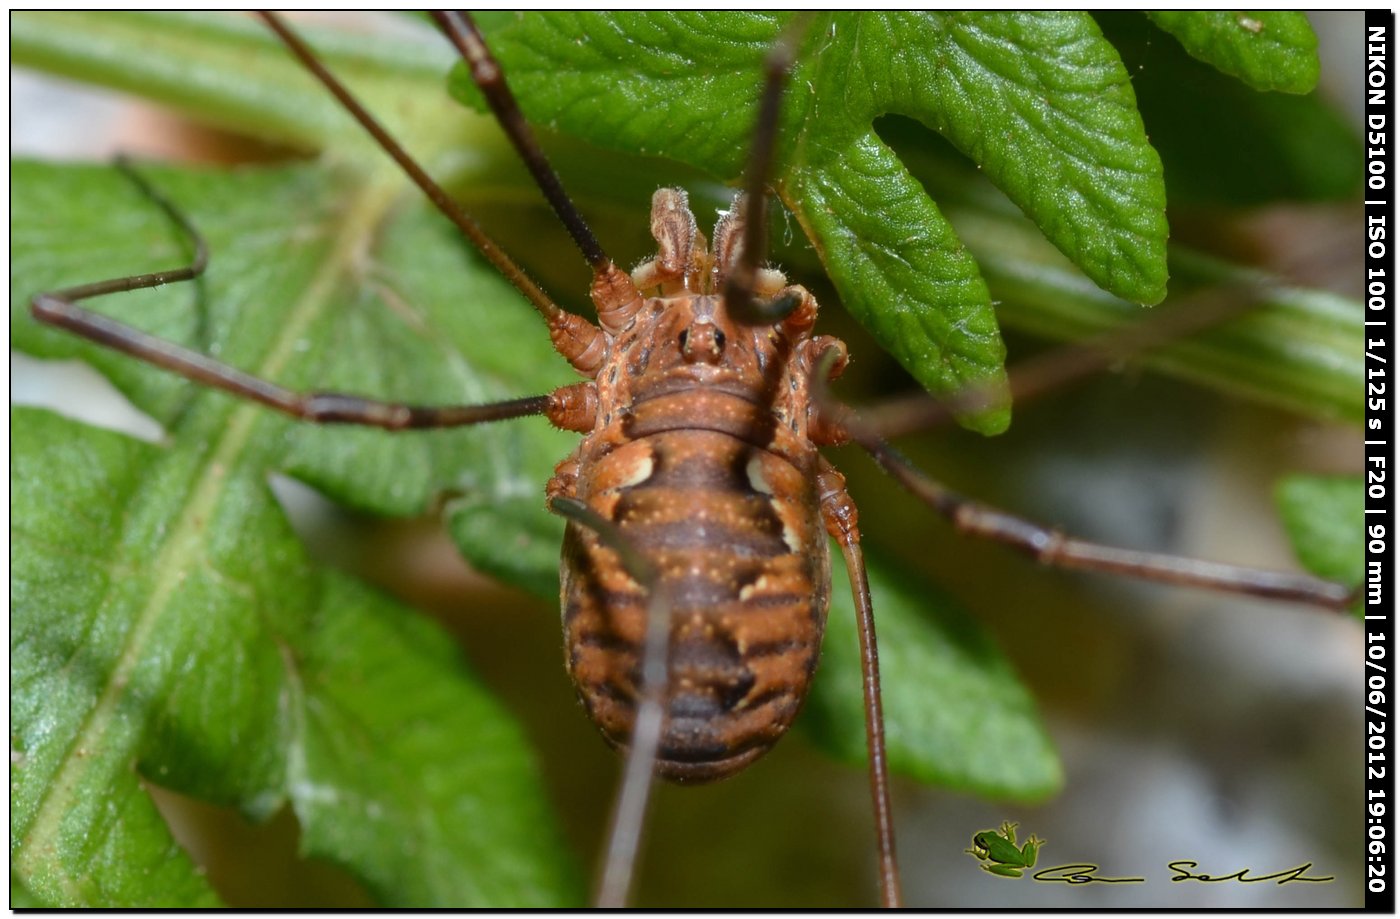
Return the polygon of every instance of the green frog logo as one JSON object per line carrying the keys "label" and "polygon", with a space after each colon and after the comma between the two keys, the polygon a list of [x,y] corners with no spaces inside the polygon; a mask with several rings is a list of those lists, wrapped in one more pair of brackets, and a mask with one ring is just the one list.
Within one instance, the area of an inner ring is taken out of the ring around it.
{"label": "green frog logo", "polygon": [[1018,849],[1015,830],[1019,824],[1004,822],[998,832],[987,830],[976,833],[973,837],[972,846],[964,851],[973,856],[983,863],[980,867],[985,871],[1002,877],[1013,878],[1023,877],[1023,870],[1033,867],[1036,863],[1038,851],[1046,842],[1033,835]]}

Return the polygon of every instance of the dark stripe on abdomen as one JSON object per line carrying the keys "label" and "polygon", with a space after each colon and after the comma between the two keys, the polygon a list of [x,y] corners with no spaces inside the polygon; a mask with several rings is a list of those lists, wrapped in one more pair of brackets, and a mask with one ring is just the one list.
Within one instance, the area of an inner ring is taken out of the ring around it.
{"label": "dark stripe on abdomen", "polygon": [[[776,460],[726,435],[691,431],[662,435],[619,447],[610,466],[604,457],[597,481],[610,483],[594,493],[581,478],[579,496],[620,526],[623,536],[654,566],[669,600],[668,675],[665,721],[657,766],[658,775],[678,781],[707,781],[729,776],[767,750],[787,730],[805,698],[816,665],[828,594],[825,535],[810,486],[792,489],[793,466],[772,467]],[[596,535],[572,523],[565,543],[563,608],[569,669],[589,713],[612,745],[627,745],[635,716],[638,670],[649,602],[647,591],[626,575],[615,553],[600,546]],[[765,491],[786,474],[788,495]]]}

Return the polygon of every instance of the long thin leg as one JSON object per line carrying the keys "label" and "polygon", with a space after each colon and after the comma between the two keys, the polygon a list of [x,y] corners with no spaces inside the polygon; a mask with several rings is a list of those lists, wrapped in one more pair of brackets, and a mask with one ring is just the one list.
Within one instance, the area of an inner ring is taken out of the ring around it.
{"label": "long thin leg", "polygon": [[746,173],[746,186],[743,246],[737,261],[727,276],[724,293],[729,314],[738,321],[754,325],[772,324],[783,318],[800,304],[800,296],[790,293],[779,294],[771,300],[755,299],[758,267],[767,254],[767,189],[774,162],[782,96],[787,84],[799,41],[810,23],[810,14],[799,14],[785,29],[769,51],[765,63],[765,82],[761,93],[758,118]]}
{"label": "long thin leg", "polygon": [[[433,12],[435,20],[469,65],[470,74],[545,197],[591,267],[593,276],[590,293],[597,309],[599,324],[614,334],[620,332],[642,307],[644,301],[630,275],[616,266],[606,253],[567,194],[525,119],[497,61],[470,16],[459,11]],[[597,369],[575,360],[575,365],[585,374]]]}
{"label": "long thin leg", "polygon": [[627,905],[649,802],[663,721],[663,698],[668,676],[669,603],[652,564],[635,549],[618,527],[575,498],[555,497],[550,500],[550,510],[593,531],[605,545],[617,552],[626,570],[650,595],[640,670],[640,696],[619,790],[610,816],[607,847],[594,903],[599,908],[621,909]]}
{"label": "long thin leg", "polygon": [[431,15],[468,64],[473,79],[546,198],[594,271],[602,271],[611,261],[577,209],[571,201],[524,118],[499,63],[491,52],[470,15],[460,11],[432,11]]}
{"label": "long thin leg", "polygon": [[1072,537],[961,495],[927,476],[872,430],[848,407],[829,408],[825,392],[826,370],[837,355],[829,351],[815,364],[811,377],[812,390],[821,406],[823,443],[855,442],[865,449],[880,466],[929,507],[952,522],[958,532],[999,541],[1047,565],[1128,576],[1144,580],[1238,594],[1312,604],[1340,611],[1346,610],[1354,601],[1356,592],[1344,585],[1307,575],[1237,566],[1171,555],[1116,548]]}
{"label": "long thin leg", "polygon": [[[443,214],[449,218],[506,279],[526,296],[546,321],[557,350],[584,374],[596,371],[603,349],[600,330],[590,322],[557,306],[480,227],[453,198],[446,193],[321,62],[299,36],[275,14],[264,11],[258,13],[308,70],[327,88]],[[606,275],[609,282],[624,274],[615,270]],[[626,300],[625,291],[616,296]],[[595,270],[595,286],[599,274]]]}
{"label": "long thin leg", "polygon": [[856,507],[845,488],[844,477],[823,458],[817,476],[822,513],[828,531],[840,545],[851,582],[858,622],[870,781],[876,830],[879,883],[883,908],[898,908],[903,906],[895,844],[895,833],[889,787],[875,625],[866,571],[861,550]]}
{"label": "long thin leg", "polygon": [[[1149,318],[1044,352],[1009,368],[1011,402],[1018,407],[1035,398],[1063,388],[1117,364],[1176,341],[1234,320],[1260,307],[1269,290],[1256,283],[1238,283],[1156,307]],[[943,399],[924,393],[892,399],[873,408],[863,408],[861,414],[869,431],[885,439],[932,429],[953,421],[957,415],[985,408],[992,391],[974,387]]]}
{"label": "long thin leg", "polygon": [[1074,538],[963,496],[929,478],[887,444],[861,442],[876,461],[910,491],[948,520],[962,533],[993,539],[1019,550],[1041,563],[1072,569],[1118,574],[1145,580],[1281,600],[1309,603],[1340,611],[1347,609],[1355,593],[1346,586],[1311,576],[1231,565],[1190,558],[1112,547]]}
{"label": "long thin leg", "polygon": [[[1280,280],[1263,276],[1253,279],[1239,280],[1171,299],[1152,309],[1149,317],[1042,353],[1009,368],[1010,402],[1017,407],[1119,364],[1201,332],[1221,326],[1265,306]],[[928,431],[951,422],[959,415],[985,407],[991,397],[999,397],[1000,391],[974,387],[940,399],[924,392],[891,399],[873,407],[863,407],[861,413],[868,431],[886,439],[920,431]],[[1307,257],[1289,262],[1289,275],[1306,275],[1337,262],[1336,246],[1318,248]]]}
{"label": "long thin leg", "polygon": [[39,321],[65,329],[87,339],[204,384],[252,400],[298,418],[314,422],[359,424],[395,430],[460,426],[546,413],[557,423],[574,420],[585,411],[575,385],[550,394],[476,406],[421,407],[381,402],[341,393],[325,392],[297,393],[78,305],[77,301],[113,293],[152,288],[201,276],[207,264],[207,245],[188,219],[163,195],[121,159],[117,167],[192,240],[195,256],[189,267],[112,279],[36,295],[31,302],[31,314]]}
{"label": "long thin leg", "polygon": [[548,413],[555,398],[550,394],[481,405],[428,407],[375,401],[348,394],[329,392],[298,393],[78,306],[73,301],[102,294],[158,286],[172,280],[178,271],[116,279],[35,296],[31,312],[40,321],[69,330],[75,334],[198,382],[257,402],[294,417],[311,422],[356,424],[393,430],[453,427]]}
{"label": "long thin leg", "polygon": [[490,262],[527,297],[546,320],[562,311],[479,226],[452,197],[443,190],[322,63],[300,37],[279,16],[267,11],[259,11],[259,15],[309,71],[325,86],[446,217],[452,220]]}

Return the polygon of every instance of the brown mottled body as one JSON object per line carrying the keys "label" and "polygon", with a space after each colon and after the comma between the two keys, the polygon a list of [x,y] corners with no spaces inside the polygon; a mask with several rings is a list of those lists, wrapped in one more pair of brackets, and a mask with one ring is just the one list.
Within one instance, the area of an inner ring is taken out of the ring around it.
{"label": "brown mottled body", "polygon": [[[802,300],[792,315],[770,327],[731,322],[720,293],[743,236],[739,204],[720,219],[711,255],[680,190],[662,189],[653,200],[652,224],[659,256],[633,273],[638,290],[660,292],[615,311],[628,317],[609,329],[607,304],[599,303],[607,347],[586,402],[592,423],[577,451],[559,465],[549,495],[577,498],[614,524],[653,565],[671,612],[664,727],[655,772],[671,780],[697,782],[727,777],[761,755],[786,731],[800,709],[815,670],[829,601],[829,560],[819,485],[823,466],[810,428],[809,377],[819,353],[840,343],[810,334],[817,306],[805,289],[787,288]],[[567,666],[585,706],[611,744],[628,745],[639,699],[639,668],[650,590],[635,581],[590,528],[570,523],[560,567]],[[782,275],[769,271],[761,279],[760,294],[773,295],[786,287]]]}

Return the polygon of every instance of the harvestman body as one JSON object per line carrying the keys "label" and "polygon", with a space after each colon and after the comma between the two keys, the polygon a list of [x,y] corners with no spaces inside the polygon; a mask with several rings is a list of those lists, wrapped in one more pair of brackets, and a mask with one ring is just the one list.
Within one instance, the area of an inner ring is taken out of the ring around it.
{"label": "harvestman body", "polygon": [[[847,542],[854,538],[854,511],[840,476],[815,450],[833,439],[816,421],[807,385],[818,360],[827,349],[844,356],[844,346],[830,337],[811,336],[817,304],[805,290],[793,288],[800,305],[775,327],[735,323],[720,293],[737,254],[742,222],[740,206],[720,218],[711,255],[680,190],[662,189],[653,197],[652,226],[663,255],[633,272],[639,287],[659,287],[662,294],[599,313],[611,341],[588,398],[597,401],[579,449],[561,464],[547,491],[553,497],[579,498],[646,552],[658,575],[650,589],[637,584],[587,526],[569,525],[561,570],[567,665],[590,714],[612,744],[624,747],[631,735],[648,598],[654,589],[663,589],[671,605],[667,715],[656,763],[656,774],[679,781],[706,781],[730,776],[771,747],[796,717],[814,673],[829,600],[828,531]],[[781,276],[769,271],[757,293],[772,298],[787,286]]]}
{"label": "harvestman body", "polygon": [[[191,278],[204,269],[203,244],[191,268],[91,284],[34,297],[34,316],[127,353],[306,420],[362,424],[394,430],[466,425],[536,414],[585,435],[577,450],[559,464],[547,488],[551,508],[569,519],[560,569],[567,666],[586,707],[610,744],[627,750],[626,771],[615,809],[598,903],[625,903],[652,774],[687,783],[730,776],[769,750],[797,716],[815,670],[830,593],[827,533],[837,539],[850,573],[859,618],[872,795],[876,820],[881,898],[888,907],[900,902],[888,792],[873,619],[853,505],[841,476],[816,450],[823,445],[856,441],[910,490],[964,531],[999,539],[1044,562],[1340,607],[1349,599],[1346,589],[1314,579],[1114,549],[1072,539],[954,495],[914,469],[848,410],[823,406],[816,390],[845,364],[845,346],[832,337],[811,334],[818,309],[809,292],[762,268],[764,195],[776,137],[777,112],[796,37],[786,34],[769,56],[746,192],[719,221],[710,247],[680,190],[662,189],[653,197],[651,223],[659,254],[629,276],[612,263],[563,193],[474,25],[456,14],[434,14],[471,66],[474,79],[592,268],[597,325],[557,307],[420,168],[278,19],[265,17],[290,48],[545,318],[555,349],[588,379],[545,395],[480,406],[417,407],[382,403],[344,394],[292,392],[79,307],[79,299]],[[146,190],[197,240],[194,230],[150,188]]]}

